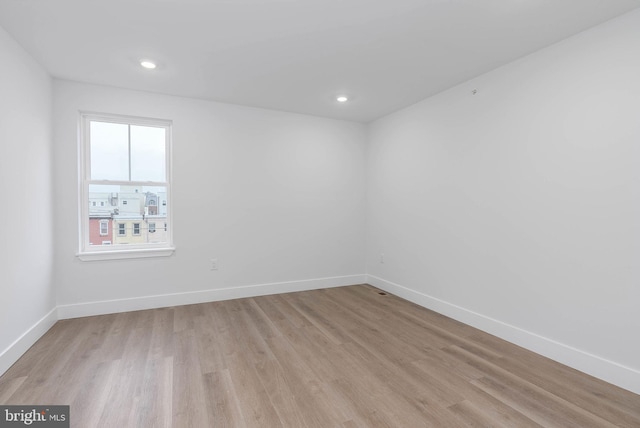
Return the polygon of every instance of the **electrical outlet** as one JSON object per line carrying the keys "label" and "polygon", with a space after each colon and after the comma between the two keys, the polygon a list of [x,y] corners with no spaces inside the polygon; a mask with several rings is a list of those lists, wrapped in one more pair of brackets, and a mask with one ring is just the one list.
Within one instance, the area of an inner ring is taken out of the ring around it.
{"label": "electrical outlet", "polygon": [[218,259],[216,258],[212,258],[210,261],[210,270],[218,270]]}

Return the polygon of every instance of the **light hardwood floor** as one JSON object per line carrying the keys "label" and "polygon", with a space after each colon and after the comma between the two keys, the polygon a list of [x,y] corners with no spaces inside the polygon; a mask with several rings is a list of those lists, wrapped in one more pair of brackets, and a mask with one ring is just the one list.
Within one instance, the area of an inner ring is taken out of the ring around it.
{"label": "light hardwood floor", "polygon": [[391,295],[379,295],[377,289],[364,285],[58,321],[0,380],[0,404],[70,404],[73,427],[409,427],[503,426],[508,427],[640,427],[640,397]]}

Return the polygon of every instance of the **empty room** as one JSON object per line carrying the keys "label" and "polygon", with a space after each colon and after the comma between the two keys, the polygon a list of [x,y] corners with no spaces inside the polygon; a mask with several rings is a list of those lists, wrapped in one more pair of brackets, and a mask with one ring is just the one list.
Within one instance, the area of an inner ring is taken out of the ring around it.
{"label": "empty room", "polygon": [[640,427],[640,0],[0,0],[0,226],[0,427]]}

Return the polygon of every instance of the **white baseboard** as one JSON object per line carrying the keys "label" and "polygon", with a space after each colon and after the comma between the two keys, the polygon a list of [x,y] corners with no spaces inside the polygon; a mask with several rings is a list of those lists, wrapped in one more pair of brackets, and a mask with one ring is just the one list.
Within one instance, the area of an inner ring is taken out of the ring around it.
{"label": "white baseboard", "polygon": [[5,372],[39,339],[55,324],[58,319],[57,314],[57,309],[55,307],[4,350],[0,355],[0,376]]}
{"label": "white baseboard", "polygon": [[336,277],[242,286],[182,293],[148,296],[135,298],[61,305],[53,309],[9,346],[0,355],[0,376],[10,367],[43,335],[53,326],[58,319],[63,319],[200,303],[258,296],[336,287],[367,283],[417,304],[499,337],[566,365],[640,395],[640,371],[636,370],[497,320],[372,275],[362,274]]}
{"label": "white baseboard", "polygon": [[362,284],[366,282],[366,274],[356,275],[262,284],[224,288],[190,292],[148,296],[124,299],[90,302],[58,306],[58,319],[65,319],[149,309],[209,302],[284,293]]}
{"label": "white baseboard", "polygon": [[361,284],[366,283],[366,274],[344,276],[243,286],[224,288],[182,293],[148,296],[134,298],[92,302],[64,305],[60,305],[53,309],[3,351],[0,355],[0,376],[4,373],[43,335],[60,319],[66,319],[165,307],[201,303],[267,295]]}
{"label": "white baseboard", "polygon": [[640,395],[640,371],[634,369],[603,358],[497,320],[400,285],[372,275],[367,275],[367,283],[417,304],[513,343],[573,368]]}

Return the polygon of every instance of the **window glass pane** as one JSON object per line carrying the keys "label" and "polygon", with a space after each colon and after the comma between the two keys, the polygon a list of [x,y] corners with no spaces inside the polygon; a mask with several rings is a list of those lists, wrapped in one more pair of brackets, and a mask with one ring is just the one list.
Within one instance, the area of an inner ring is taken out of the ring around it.
{"label": "window glass pane", "polygon": [[[158,243],[168,243],[168,233],[166,228],[156,228],[156,223],[167,223],[167,205],[158,205],[158,200],[167,201],[167,188],[163,186],[102,185],[90,184],[89,189],[88,201],[96,201],[101,203],[96,206],[89,205],[90,245],[104,245],[105,240],[114,245]],[[108,230],[108,236],[99,236],[99,222],[107,219],[114,222],[114,226]],[[95,230],[92,225],[96,223]]]}
{"label": "window glass pane", "polygon": [[128,157],[129,145],[128,141],[129,137],[128,125],[91,121],[90,126],[91,179],[96,180],[129,180],[129,161]]}
{"label": "window glass pane", "polygon": [[165,164],[165,129],[156,127],[131,125],[131,180],[136,181],[166,181]]}

